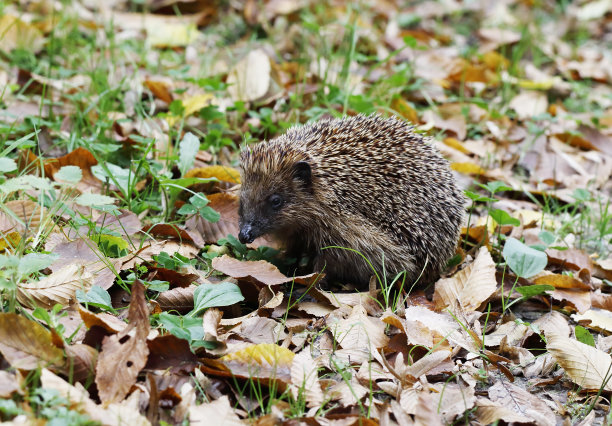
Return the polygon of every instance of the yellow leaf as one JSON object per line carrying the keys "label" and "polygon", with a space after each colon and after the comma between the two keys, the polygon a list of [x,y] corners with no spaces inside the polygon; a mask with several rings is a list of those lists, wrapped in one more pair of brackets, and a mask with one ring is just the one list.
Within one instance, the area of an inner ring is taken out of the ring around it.
{"label": "yellow leaf", "polygon": [[[181,99],[181,101],[184,108],[184,112],[183,117],[187,117],[193,114],[203,108],[209,105],[214,97],[212,94],[203,93]],[[167,115],[166,120],[171,127],[178,122],[181,117],[174,115]]]}
{"label": "yellow leaf", "polygon": [[42,46],[44,41],[42,32],[32,25],[21,20],[17,17],[9,14],[0,17],[0,45],[4,51],[8,53],[16,48],[23,47],[29,50],[38,51]]}
{"label": "yellow leaf", "polygon": [[478,165],[474,163],[468,162],[452,162],[451,165],[451,169],[464,174],[483,174],[486,172],[483,168]]}
{"label": "yellow leaf", "polygon": [[448,137],[443,140],[443,143],[448,146],[457,150],[465,154],[471,154],[471,152],[457,139],[452,137]]}
{"label": "yellow leaf", "polygon": [[155,47],[175,47],[186,46],[194,42],[197,38],[199,34],[196,25],[191,23],[173,22],[157,22],[149,21],[146,25],[148,41]]}
{"label": "yellow leaf", "polygon": [[8,248],[14,248],[18,246],[21,240],[21,234],[18,232],[10,232],[0,236],[0,252],[4,251]]}
{"label": "yellow leaf", "polygon": [[199,168],[195,168],[187,171],[184,177],[187,178],[197,177],[198,178],[216,178],[221,181],[225,181],[238,184],[240,183],[240,172],[235,168],[218,165],[208,166]]}
{"label": "yellow leaf", "polygon": [[234,375],[238,376],[262,379],[279,379],[286,383],[291,380],[291,370],[293,359],[295,354],[290,350],[274,344],[264,343],[250,346],[242,350],[225,355],[215,362],[220,363]]}

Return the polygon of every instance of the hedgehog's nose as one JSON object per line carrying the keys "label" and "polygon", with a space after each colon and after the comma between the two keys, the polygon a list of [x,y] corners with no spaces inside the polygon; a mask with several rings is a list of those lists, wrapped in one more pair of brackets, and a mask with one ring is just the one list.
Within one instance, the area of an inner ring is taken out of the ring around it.
{"label": "hedgehog's nose", "polygon": [[253,228],[251,224],[244,224],[240,229],[239,234],[238,236],[241,243],[245,244],[253,242],[255,238]]}

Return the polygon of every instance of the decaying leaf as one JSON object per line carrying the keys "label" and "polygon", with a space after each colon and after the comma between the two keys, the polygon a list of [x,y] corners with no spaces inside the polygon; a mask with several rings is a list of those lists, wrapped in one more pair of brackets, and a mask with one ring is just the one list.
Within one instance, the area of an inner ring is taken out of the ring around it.
{"label": "decaying leaf", "polygon": [[93,283],[93,275],[82,265],[69,264],[37,282],[24,284],[19,283],[17,289],[17,299],[25,306],[33,307],[40,306],[47,308],[51,308],[57,303],[67,307],[75,298],[75,294],[78,289],[87,292],[91,287]]}
{"label": "decaying leaf", "polygon": [[596,390],[603,389],[607,391],[612,391],[612,357],[608,354],[600,350],[573,339],[553,333],[546,334],[547,340],[547,349],[552,355],[559,365],[564,369],[571,380],[586,390]]}
{"label": "decaying leaf", "polygon": [[264,96],[267,92],[270,86],[271,79],[270,74],[271,69],[270,60],[263,50],[260,49],[249,52],[247,56],[235,66],[228,76],[227,83],[230,85],[228,90],[233,99],[245,101],[254,101]]}
{"label": "decaying leaf", "polygon": [[266,381],[269,379],[281,381],[278,383],[283,387],[291,381],[291,371],[293,359],[295,355],[292,351],[275,344],[257,344],[229,354],[222,357],[217,360],[207,359],[204,360],[205,364],[216,369],[218,373],[230,373],[235,376],[246,378],[260,379]]}
{"label": "decaying leaf", "polygon": [[229,402],[229,398],[225,395],[216,400],[196,406],[191,406],[189,409],[189,420],[190,424],[201,426],[212,424],[226,425],[229,426],[243,426],[244,424],[236,414]]}
{"label": "decaying leaf", "polygon": [[214,258],[212,262],[213,268],[233,278],[251,278],[258,282],[268,286],[277,285],[293,281],[300,282],[309,285],[318,278],[319,274],[314,273],[309,275],[294,277],[288,277],[282,274],[275,265],[263,260],[257,261],[241,261],[224,254],[223,256]]}
{"label": "decaying leaf", "polygon": [[52,334],[48,330],[38,323],[30,320],[21,315],[13,313],[0,313],[0,351],[4,357],[12,367],[27,370],[32,370],[42,366],[50,366],[57,369],[63,367],[64,363],[64,355],[63,350],[54,345]]}
{"label": "decaying leaf", "polygon": [[101,400],[105,403],[119,402],[124,399],[131,387],[136,381],[138,373],[145,366],[149,352],[146,341],[149,330],[148,310],[144,294],[144,287],[140,281],[135,281],[132,287],[132,292],[128,315],[129,325],[122,331],[117,334],[107,337],[103,340],[101,353],[98,358],[96,373],[96,382]]}
{"label": "decaying leaf", "polygon": [[495,265],[487,248],[481,247],[475,258],[474,262],[450,278],[440,280],[436,284],[434,296],[434,301],[438,310],[448,307],[454,313],[469,312],[473,312],[495,292],[497,286],[497,282],[495,276]]}

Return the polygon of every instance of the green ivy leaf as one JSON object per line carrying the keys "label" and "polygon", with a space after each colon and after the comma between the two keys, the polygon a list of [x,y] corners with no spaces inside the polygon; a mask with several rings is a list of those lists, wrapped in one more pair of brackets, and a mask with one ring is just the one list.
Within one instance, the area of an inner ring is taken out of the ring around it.
{"label": "green ivy leaf", "polygon": [[577,340],[585,344],[595,347],[595,342],[593,337],[591,333],[585,328],[581,326],[577,325],[575,328],[575,335]]}
{"label": "green ivy leaf", "polygon": [[500,225],[507,225],[520,226],[520,221],[513,217],[505,211],[500,209],[494,209],[489,212],[489,215]]}
{"label": "green ivy leaf", "polygon": [[520,293],[524,298],[528,298],[542,294],[543,294],[547,291],[553,291],[556,289],[550,285],[529,285],[531,286],[516,287],[516,291]]}
{"label": "green ivy leaf", "polygon": [[187,315],[194,316],[211,307],[229,306],[244,300],[244,298],[238,286],[229,282],[222,282],[218,284],[202,284],[194,291],[194,310]]}
{"label": "green ivy leaf", "polygon": [[514,273],[519,277],[528,278],[540,272],[546,267],[548,260],[546,253],[532,248],[526,245],[514,238],[507,238],[502,254],[507,264]]}

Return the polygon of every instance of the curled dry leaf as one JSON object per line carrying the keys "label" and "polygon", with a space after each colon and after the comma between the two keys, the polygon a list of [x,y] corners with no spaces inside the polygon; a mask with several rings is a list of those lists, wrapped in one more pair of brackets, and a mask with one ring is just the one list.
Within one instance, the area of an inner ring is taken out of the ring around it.
{"label": "curled dry leaf", "polygon": [[241,261],[226,255],[212,259],[212,267],[217,270],[233,278],[249,278],[268,286],[281,284],[293,281],[309,285],[317,279],[319,274],[316,273],[297,277],[288,277],[282,274],[275,265],[263,260],[257,261]]}
{"label": "curled dry leaf", "polygon": [[557,363],[564,369],[571,380],[586,390],[596,390],[603,389],[607,391],[612,391],[612,357],[608,354],[598,349],[580,342],[576,340],[553,333],[546,334],[547,342],[547,349],[551,354]]}
{"label": "curled dry leaf", "polygon": [[449,278],[439,280],[435,286],[435,290],[433,299],[436,305],[436,309],[440,310],[448,307],[455,314],[461,314],[465,312],[473,312],[495,292],[497,285],[495,274],[495,265],[487,248],[482,246],[477,254],[473,263]]}
{"label": "curled dry leaf", "polygon": [[96,377],[96,382],[101,400],[105,403],[118,402],[123,400],[136,380],[139,372],[145,366],[149,352],[146,340],[150,327],[149,323],[148,310],[144,294],[144,285],[139,281],[135,281],[132,287],[132,292],[128,315],[129,325],[118,334],[105,337],[102,344],[102,350],[98,358]]}
{"label": "curled dry leaf", "polygon": [[48,365],[57,368],[61,368],[64,364],[64,351],[53,344],[53,338],[51,332],[37,322],[28,319],[20,315],[12,313],[0,313],[0,352],[12,367],[25,370],[30,370],[35,369],[42,365]]}
{"label": "curled dry leaf", "polygon": [[238,417],[230,403],[228,397],[225,395],[217,400],[199,405],[191,405],[189,408],[189,422],[193,425],[202,426],[214,424],[228,426],[244,426],[242,420]]}
{"label": "curled dry leaf", "polygon": [[68,265],[44,278],[37,282],[24,284],[19,283],[17,287],[17,298],[22,305],[34,308],[38,306],[47,308],[51,308],[57,303],[63,306],[68,306],[71,302],[75,300],[75,294],[77,290],[87,291],[91,288],[93,281],[93,275],[85,269],[84,265]]}

